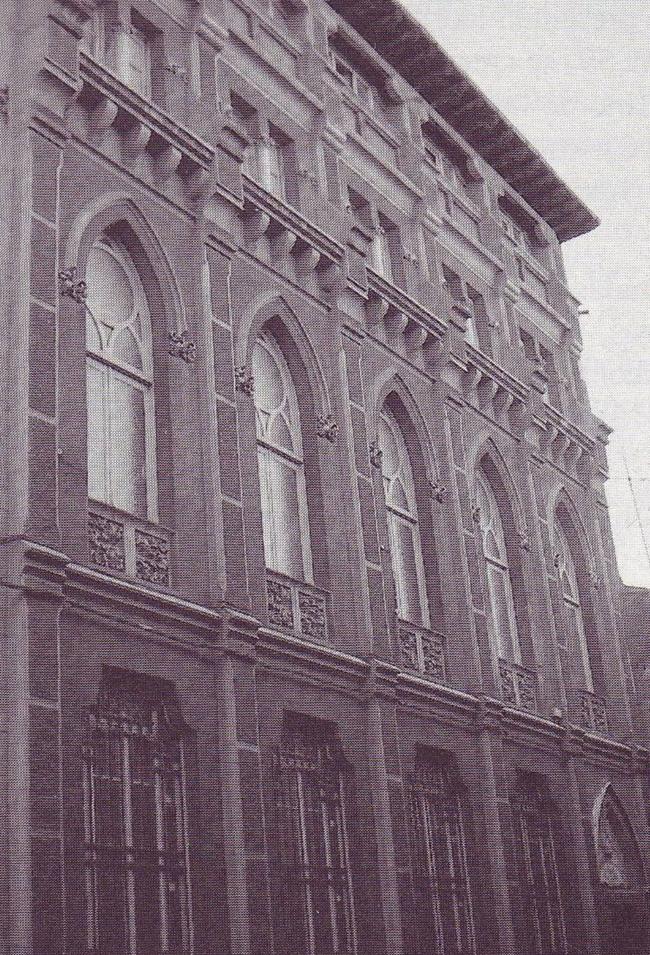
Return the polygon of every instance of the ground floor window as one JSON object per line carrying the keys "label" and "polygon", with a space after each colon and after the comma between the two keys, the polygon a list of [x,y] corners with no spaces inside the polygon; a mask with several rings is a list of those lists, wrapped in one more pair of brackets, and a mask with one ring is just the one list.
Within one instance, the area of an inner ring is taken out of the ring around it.
{"label": "ground floor window", "polygon": [[560,870],[558,862],[558,823],[556,809],[543,785],[535,776],[521,776],[513,797],[513,817],[517,863],[522,895],[523,923],[527,938],[527,950],[533,955],[564,955],[568,952]]}
{"label": "ground floor window", "polygon": [[289,720],[285,723],[282,740],[276,755],[279,846],[281,857],[281,887],[284,898],[283,927],[285,949],[295,955],[353,955],[357,952],[350,855],[349,816],[352,812],[351,775],[339,742],[329,725],[322,722]]}
{"label": "ground floor window", "polygon": [[457,773],[449,755],[423,751],[417,754],[415,768],[410,780],[409,799],[414,889],[417,925],[418,955],[474,955],[476,950],[473,911],[467,859],[467,843],[464,801]]}
{"label": "ground floor window", "polygon": [[192,940],[186,821],[184,752],[185,734],[177,707],[156,685],[134,675],[113,673],[103,682],[96,707],[92,711],[84,756],[84,848],[87,913],[87,944],[89,952],[106,955],[191,955]]}

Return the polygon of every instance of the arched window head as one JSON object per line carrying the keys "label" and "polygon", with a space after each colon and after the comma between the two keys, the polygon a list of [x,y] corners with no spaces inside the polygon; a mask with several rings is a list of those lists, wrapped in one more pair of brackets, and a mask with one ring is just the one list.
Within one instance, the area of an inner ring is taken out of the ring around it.
{"label": "arched window head", "polygon": [[265,562],[268,568],[291,577],[312,582],[312,568],[308,513],[298,401],[296,391],[284,355],[272,335],[264,332],[258,339],[253,349],[252,364],[255,387],[255,408]]}
{"label": "arched window head", "polygon": [[500,658],[519,663],[521,658],[511,577],[503,525],[496,497],[487,476],[480,468],[476,475],[476,493],[483,554],[485,560],[487,585],[489,602],[488,611],[488,629],[492,643]]}
{"label": "arched window head", "polygon": [[598,875],[601,885],[614,890],[642,890],[645,882],[641,857],[634,833],[625,810],[609,785],[595,809],[595,840]]}
{"label": "arched window head", "polygon": [[385,406],[379,420],[379,446],[382,453],[381,465],[387,516],[391,559],[396,591],[397,613],[401,619],[417,625],[428,627],[430,623],[414,484],[411,464],[403,435],[393,415]]}
{"label": "arched window head", "polygon": [[133,260],[124,246],[104,236],[90,249],[86,271],[88,289],[86,319],[88,448],[88,497],[144,518],[157,521],[155,430],[151,320],[145,292]]}
{"label": "arched window head", "polygon": [[554,523],[554,531],[555,563],[564,613],[558,629],[558,638],[561,646],[570,652],[573,658],[579,660],[584,676],[584,689],[593,692],[594,687],[584,623],[575,563],[569,542],[557,514]]}

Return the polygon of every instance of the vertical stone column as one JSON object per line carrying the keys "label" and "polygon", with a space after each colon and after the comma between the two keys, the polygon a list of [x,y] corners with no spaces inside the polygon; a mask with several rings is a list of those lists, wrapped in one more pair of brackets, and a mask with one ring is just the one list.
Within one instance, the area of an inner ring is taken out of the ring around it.
{"label": "vertical stone column", "polygon": [[395,724],[395,701],[388,696],[385,689],[379,690],[376,671],[368,688],[367,713],[367,735],[370,781],[372,788],[372,803],[377,844],[377,855],[379,882],[386,937],[386,955],[408,955],[404,950],[400,906],[400,899],[392,818],[390,784],[387,763],[387,755],[391,755],[393,761],[397,759],[396,734],[392,733],[393,747],[390,743],[391,734],[387,733],[389,741],[388,748],[395,751],[391,754],[386,753],[385,722],[391,719]]}
{"label": "vertical stone column", "polygon": [[227,884],[226,889],[229,917],[230,949],[233,955],[269,955],[274,951],[270,913],[269,872],[263,797],[255,673],[255,647],[257,624],[252,618],[234,613],[224,618],[221,651],[218,661],[217,698],[220,740],[224,851]]}
{"label": "vertical stone column", "polygon": [[563,748],[565,757],[566,787],[563,801],[564,805],[564,814],[572,848],[576,870],[577,880],[576,888],[581,908],[585,937],[589,939],[589,955],[600,955],[601,951],[600,932],[589,857],[586,825],[589,826],[589,816],[583,812],[576,771],[575,760],[579,753],[576,738],[569,735]]}
{"label": "vertical stone column", "polygon": [[478,738],[479,758],[477,772],[481,780],[477,790],[481,792],[485,824],[486,839],[484,857],[487,863],[487,877],[490,881],[491,891],[494,904],[494,919],[497,929],[499,944],[499,955],[520,955],[516,942],[511,901],[509,891],[509,876],[504,846],[503,813],[501,803],[508,798],[508,794],[501,791],[496,779],[503,779],[503,759],[499,734],[499,704],[483,698],[479,717]]}

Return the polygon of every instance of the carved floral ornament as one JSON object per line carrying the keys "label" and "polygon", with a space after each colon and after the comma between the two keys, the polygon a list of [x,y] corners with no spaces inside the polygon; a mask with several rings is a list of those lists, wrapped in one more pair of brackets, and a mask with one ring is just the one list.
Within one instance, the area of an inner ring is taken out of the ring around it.
{"label": "carved floral ornament", "polygon": [[323,413],[318,415],[317,420],[317,436],[323,438],[334,445],[339,432],[339,426],[331,413]]}
{"label": "carved floral ornament", "polygon": [[234,371],[235,387],[236,391],[237,391],[248,396],[253,396],[255,389],[254,379],[252,374],[245,365],[235,367]]}
{"label": "carved floral ornament", "polygon": [[171,356],[180,358],[188,364],[194,364],[197,357],[197,345],[191,340],[187,329],[180,332],[173,331],[168,333],[169,345],[168,351]]}
{"label": "carved floral ornament", "polygon": [[383,455],[378,438],[371,441],[369,445],[369,454],[371,466],[379,469],[382,465]]}
{"label": "carved floral ornament", "polygon": [[76,279],[77,268],[75,265],[69,267],[58,272],[59,292],[62,297],[68,297],[73,299],[76,303],[85,305],[87,298],[88,289],[85,281]]}

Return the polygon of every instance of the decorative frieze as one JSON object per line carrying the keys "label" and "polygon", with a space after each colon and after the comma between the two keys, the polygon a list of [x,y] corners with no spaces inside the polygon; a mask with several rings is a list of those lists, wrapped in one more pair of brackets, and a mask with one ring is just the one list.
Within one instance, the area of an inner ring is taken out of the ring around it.
{"label": "decorative frieze", "polygon": [[197,356],[197,346],[191,339],[187,330],[179,332],[173,331],[168,333],[168,337],[170,343],[168,351],[171,356],[180,358],[186,363],[191,365],[195,363]]}
{"label": "decorative frieze", "polygon": [[536,693],[536,677],[534,672],[514,662],[499,659],[499,677],[502,698],[506,704],[531,712],[536,712],[537,708]]}
{"label": "decorative frieze", "polygon": [[122,522],[89,511],[88,522],[89,556],[90,562],[106,569],[121,572],[126,572],[126,559],[124,526]]}
{"label": "decorative frieze", "polygon": [[76,266],[72,266],[58,272],[59,294],[63,297],[69,297],[79,304],[85,304],[87,297],[87,285],[85,281],[76,279],[77,270]]}
{"label": "decorative frieze", "polygon": [[135,545],[136,577],[141,580],[165,586],[169,585],[170,558],[169,553],[169,542],[165,539],[136,528],[135,533]]}

